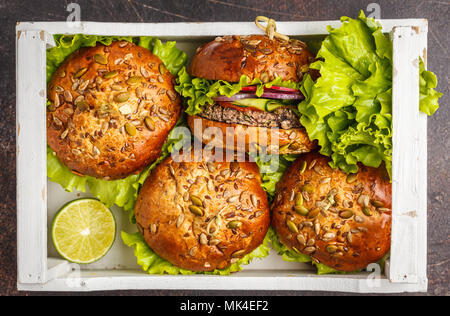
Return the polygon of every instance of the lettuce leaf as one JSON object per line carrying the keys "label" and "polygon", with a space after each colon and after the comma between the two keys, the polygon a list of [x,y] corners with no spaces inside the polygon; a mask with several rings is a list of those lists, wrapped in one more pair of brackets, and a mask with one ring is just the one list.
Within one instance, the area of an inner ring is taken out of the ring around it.
{"label": "lettuce leaf", "polygon": [[[392,167],[392,44],[386,35],[382,33],[381,25],[366,17],[362,11],[357,20],[346,17],[341,18],[342,26],[336,29],[328,27],[329,34],[323,42],[317,56],[320,59],[309,67],[320,71],[321,76],[315,83],[307,74],[299,88],[306,98],[297,106],[302,115],[300,121],[306,129],[310,139],[317,139],[321,148],[320,153],[332,158],[331,167],[338,167],[348,173],[356,172],[358,161],[370,167],[379,167],[383,162],[390,175]],[[420,62],[420,110],[429,115],[433,114],[438,107],[437,101],[442,94],[434,90],[437,84],[435,75],[425,70],[422,60]]]}
{"label": "lettuce leaf", "polygon": [[173,265],[173,264],[157,255],[146,243],[144,239],[140,233],[129,234],[123,231],[122,230],[121,235],[124,244],[134,249],[134,253],[137,259],[137,262],[143,270],[150,274],[167,274],[174,275],[181,274],[185,275],[192,274],[227,275],[242,270],[242,265],[246,265],[256,258],[264,258],[269,254],[270,248],[268,244],[269,242],[269,238],[267,234],[262,244],[256,249],[228,267],[224,269],[216,269],[210,272],[196,272],[180,268]]}
{"label": "lettuce leaf", "polygon": [[[109,181],[88,176],[80,176],[72,173],[70,169],[62,164],[51,149],[47,147],[47,175],[50,180],[59,184],[67,191],[71,192],[74,190],[86,192],[86,186],[93,195],[109,207],[115,204],[127,210],[132,210],[140,187],[149,173],[159,162],[170,154],[171,149],[177,141],[169,136],[163,147],[161,155],[158,160],[148,167],[140,174],[131,175],[123,179]],[[102,36],[77,34],[75,35],[54,35],[56,46],[47,50],[47,82],[59,66],[71,53],[82,47],[92,47],[99,43],[106,45],[110,45],[113,41],[121,40],[125,40],[146,48],[150,50],[161,59],[166,67],[172,74],[176,75],[185,64],[187,60],[186,54],[175,47],[175,42],[169,42],[163,43],[158,39],[150,37],[136,37]],[[186,125],[185,120],[181,119],[176,125]],[[131,219],[134,213],[130,212]]]}
{"label": "lettuce leaf", "polygon": [[214,81],[201,78],[191,77],[185,68],[182,68],[180,72],[178,73],[177,84],[175,88],[177,92],[185,98],[188,106],[185,112],[190,115],[195,115],[202,112],[205,104],[213,104],[213,98],[214,98],[220,95],[230,97],[240,92],[243,87],[254,85],[257,86],[256,94],[259,98],[263,93],[265,88],[269,88],[273,86],[277,86],[295,89],[299,89],[299,84],[291,81],[284,81],[279,77],[267,83],[264,83],[258,78],[251,80],[246,76],[242,75],[238,83],[232,83],[222,80]]}

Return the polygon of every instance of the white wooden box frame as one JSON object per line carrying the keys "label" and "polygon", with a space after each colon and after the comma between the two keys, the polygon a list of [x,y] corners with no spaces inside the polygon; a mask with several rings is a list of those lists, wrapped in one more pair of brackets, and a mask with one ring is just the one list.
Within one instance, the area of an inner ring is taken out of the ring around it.
{"label": "white wooden box frame", "polygon": [[[18,289],[36,291],[83,291],[133,289],[293,290],[333,291],[369,293],[423,292],[427,290],[427,119],[425,114],[419,112],[419,55],[426,61],[427,35],[428,28],[426,19],[412,20],[380,20],[384,32],[390,32],[393,43],[393,172],[392,235],[391,256],[386,267],[386,274],[377,279],[370,274],[317,276],[310,271],[294,270],[279,271],[246,269],[230,276],[171,276],[148,275],[138,270],[118,270],[74,271],[73,266],[64,260],[47,257],[47,201],[45,104],[46,100],[46,48],[54,45],[52,34],[77,34],[144,36],[156,36],[164,40],[206,40],[216,36],[239,34],[246,35],[260,32],[252,23],[233,22],[221,23],[112,23],[82,22],[77,27],[64,22],[32,22],[18,23],[16,29],[17,174],[17,191]],[[277,24],[279,31],[290,36],[323,36],[327,34],[326,26],[340,27],[340,21],[322,21],[318,22],[281,22]]]}

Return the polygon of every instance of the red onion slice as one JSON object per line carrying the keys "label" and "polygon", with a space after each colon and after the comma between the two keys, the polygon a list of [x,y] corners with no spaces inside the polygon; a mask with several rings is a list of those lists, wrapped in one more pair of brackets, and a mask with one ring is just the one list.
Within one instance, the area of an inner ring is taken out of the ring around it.
{"label": "red onion slice", "polygon": [[[282,100],[302,100],[305,98],[299,93],[291,93],[271,92],[264,92],[259,98],[279,99]],[[224,96],[219,96],[215,98],[214,97],[214,101],[229,101],[227,102],[250,98],[258,98],[258,96],[254,93],[245,93],[241,92],[230,97]]]}

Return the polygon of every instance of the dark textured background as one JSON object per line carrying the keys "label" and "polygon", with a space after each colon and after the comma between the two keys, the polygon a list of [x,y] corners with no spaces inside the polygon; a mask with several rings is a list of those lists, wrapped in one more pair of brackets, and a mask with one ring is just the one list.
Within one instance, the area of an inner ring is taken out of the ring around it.
{"label": "dark textured background", "polygon": [[[343,15],[355,17],[360,9],[366,9],[369,3],[376,2],[381,6],[381,18],[425,18],[429,20],[429,33],[428,68],[437,74],[439,81],[438,89],[446,95],[440,100],[441,107],[435,115],[428,120],[428,257],[429,295],[450,295],[449,282],[449,263],[450,259],[449,242],[449,220],[448,211],[450,203],[449,194],[449,152],[450,148],[449,129],[450,111],[448,107],[449,35],[448,21],[450,2],[443,0],[397,0],[393,1],[369,0],[264,0],[234,0],[230,1],[210,0],[175,1],[163,0],[158,1],[132,0],[64,1],[58,0],[24,1],[0,0],[1,31],[0,38],[0,51],[3,59],[0,65],[1,78],[0,83],[0,137],[1,141],[0,160],[0,236],[0,295],[29,295],[34,293],[18,292],[16,288],[16,221],[15,132],[15,26],[17,21],[65,21],[67,17],[66,7],[69,2],[80,3],[82,20],[116,22],[178,22],[201,21],[252,21],[256,15],[267,15],[279,21],[293,20],[297,21],[338,19]],[[311,293],[288,291],[144,291],[145,292],[131,291],[127,292],[108,292],[95,294],[197,295],[302,295]],[[328,295],[331,293],[316,293]]]}

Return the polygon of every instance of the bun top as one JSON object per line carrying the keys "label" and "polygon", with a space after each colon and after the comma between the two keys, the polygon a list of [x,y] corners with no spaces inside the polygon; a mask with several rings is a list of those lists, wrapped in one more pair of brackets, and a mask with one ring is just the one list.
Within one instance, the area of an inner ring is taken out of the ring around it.
{"label": "bun top", "polygon": [[311,256],[316,261],[341,271],[354,271],[366,268],[371,263],[376,263],[390,250],[391,222],[391,185],[384,168],[373,168],[360,166],[358,173],[348,175],[338,169],[334,170],[328,165],[329,159],[316,153],[309,153],[303,155],[291,165],[277,185],[276,194],[272,207],[273,217],[272,223],[282,243],[295,251]]}
{"label": "bun top", "polygon": [[282,80],[298,82],[302,79],[304,73],[308,71],[308,65],[314,60],[314,56],[307,49],[306,44],[296,39],[292,39],[288,41],[277,39],[270,40],[267,36],[261,35],[250,35],[248,36],[230,36],[218,37],[213,41],[200,46],[197,50],[190,67],[190,72],[192,76],[213,80],[224,80],[230,82],[238,82],[242,75],[248,76],[250,80],[258,77],[263,82],[268,82],[279,76]]}
{"label": "bun top", "polygon": [[47,141],[60,160],[74,172],[99,178],[112,179],[122,178],[139,171],[157,158],[170,131],[174,127],[181,112],[181,100],[173,86],[174,78],[165,68],[161,60],[147,49],[125,41],[117,41],[108,46],[100,45],[77,50],[62,63],[53,76],[48,85],[48,99],[51,103],[47,109]]}
{"label": "bun top", "polygon": [[193,271],[211,271],[215,269],[223,269],[257,248],[263,241],[270,223],[270,215],[267,197],[261,186],[261,177],[256,164],[252,162],[174,162],[171,156],[155,168],[140,191],[135,208],[136,221],[139,229],[150,248],[162,257],[179,267]]}

